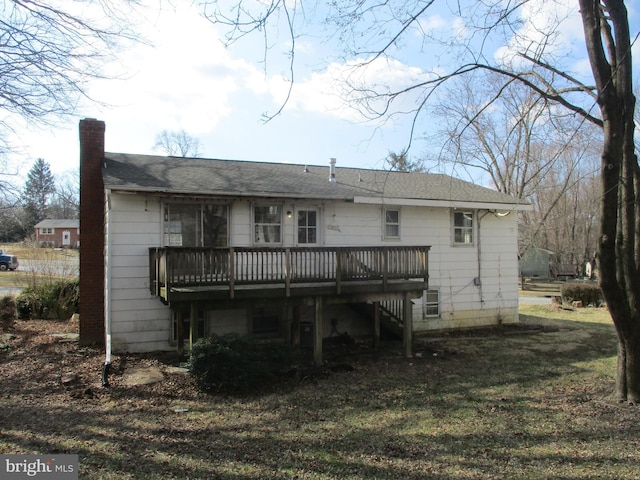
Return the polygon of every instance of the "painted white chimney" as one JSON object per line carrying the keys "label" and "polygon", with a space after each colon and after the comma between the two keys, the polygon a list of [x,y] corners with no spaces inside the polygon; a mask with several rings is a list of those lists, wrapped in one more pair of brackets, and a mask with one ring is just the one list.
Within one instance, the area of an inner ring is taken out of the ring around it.
{"label": "painted white chimney", "polygon": [[336,162],[336,158],[330,158],[330,174],[329,181],[333,183],[337,182],[336,181],[335,168]]}

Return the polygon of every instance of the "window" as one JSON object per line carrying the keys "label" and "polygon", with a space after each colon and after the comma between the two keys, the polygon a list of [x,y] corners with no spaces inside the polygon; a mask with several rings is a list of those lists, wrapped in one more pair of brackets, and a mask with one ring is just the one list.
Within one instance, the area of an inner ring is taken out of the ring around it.
{"label": "window", "polygon": [[44,235],[52,235],[54,232],[52,227],[44,227],[42,228],[41,229],[41,234]]}
{"label": "window", "polygon": [[423,299],[423,314],[424,318],[431,317],[438,317],[440,313],[439,310],[439,294],[438,290],[433,289],[429,289],[424,292]]}
{"label": "window", "polygon": [[164,206],[164,242],[165,246],[208,247],[228,247],[228,206],[224,205],[187,203],[171,203]]}
{"label": "window", "polygon": [[[198,338],[202,338],[206,336],[206,332],[205,323],[206,315],[203,310],[197,310],[198,326],[198,330],[197,334]],[[189,342],[191,323],[189,315],[184,315],[182,321],[183,339],[185,343]],[[174,344],[178,341],[178,316],[176,312],[172,312],[172,324],[171,343]]]}
{"label": "window", "polygon": [[299,244],[318,244],[318,215],[316,210],[299,210],[297,214],[297,236]]}
{"label": "window", "polygon": [[384,238],[400,238],[400,211],[397,209],[385,209],[385,213]]}
{"label": "window", "polygon": [[453,229],[454,241],[454,245],[473,245],[474,241],[473,236],[473,212],[466,211],[468,212],[454,212]]}
{"label": "window", "polygon": [[271,336],[279,334],[280,330],[279,320],[280,312],[278,308],[270,308],[257,308],[252,313],[252,334],[260,336]]}
{"label": "window", "polygon": [[279,244],[282,240],[281,229],[282,231],[282,207],[277,205],[265,206],[259,206],[255,205],[253,210],[254,212],[254,243],[259,244]]}

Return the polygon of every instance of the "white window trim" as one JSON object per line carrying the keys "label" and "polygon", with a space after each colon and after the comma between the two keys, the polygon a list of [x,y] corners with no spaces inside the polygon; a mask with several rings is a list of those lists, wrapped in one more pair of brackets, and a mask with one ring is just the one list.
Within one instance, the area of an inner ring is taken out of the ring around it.
{"label": "white window trim", "polygon": [[[384,240],[400,240],[401,236],[401,209],[398,207],[384,207],[382,214],[382,221],[383,236],[382,234]],[[386,219],[387,215],[387,211],[398,211],[398,224],[397,222],[398,230],[398,236],[387,236],[387,223]]]}
{"label": "white window trim", "polygon": [[162,202],[161,207],[161,242],[163,246],[172,246],[169,240],[171,237],[171,233],[165,230],[169,224],[167,213],[171,211],[171,206],[182,206],[187,205],[199,209],[200,213],[198,214],[200,222],[198,229],[199,231],[199,243],[203,243],[202,209],[204,205],[213,205],[218,207],[222,207],[226,209],[227,231],[227,235],[226,242],[227,246],[231,245],[231,237],[230,239],[232,225],[231,224],[231,204],[229,203],[199,201],[175,199],[167,199]]}
{"label": "white window trim", "polygon": [[[439,289],[435,288],[430,288],[424,291],[423,298],[423,318],[439,318],[441,313],[440,304],[440,298]],[[435,292],[437,295],[437,302],[427,302],[428,292]],[[437,306],[438,314],[427,314],[427,305],[433,305]]]}
{"label": "white window trim", "polygon": [[[284,209],[285,211],[284,205],[280,203],[255,203],[251,205],[251,234],[252,244],[258,246],[270,246],[283,245],[285,232],[284,230],[285,226],[284,218],[283,218],[285,214]],[[260,242],[256,240],[255,235],[256,220],[255,219],[255,207],[276,207],[280,208],[280,237],[279,241],[275,242]]]}
{"label": "white window trim", "polygon": [[[322,240],[321,235],[322,234],[321,221],[322,216],[321,209],[317,207],[299,207],[294,210],[294,236],[295,244],[299,246],[318,246],[322,244]],[[316,243],[300,243],[298,237],[298,211],[316,211]]]}
{"label": "white window trim", "polygon": [[[468,210],[451,210],[451,242],[452,246],[457,247],[471,247],[475,246],[476,242],[476,236],[477,210]],[[470,213],[472,216],[472,224],[471,228],[472,240],[470,243],[464,242],[456,242],[456,228],[463,228],[461,227],[456,227],[455,222],[455,216],[458,212],[458,214]]]}

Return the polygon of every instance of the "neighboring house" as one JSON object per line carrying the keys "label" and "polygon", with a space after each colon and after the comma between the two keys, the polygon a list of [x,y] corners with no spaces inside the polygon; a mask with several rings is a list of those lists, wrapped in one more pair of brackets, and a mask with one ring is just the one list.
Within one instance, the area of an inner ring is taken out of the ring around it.
{"label": "neighboring house", "polygon": [[104,122],[86,118],[80,122],[81,218],[82,237],[80,256],[80,342],[106,341],[107,350],[137,352],[176,349],[204,334],[236,332],[279,338],[313,347],[317,363],[322,360],[322,339],[337,334],[372,335],[377,342],[382,327],[394,330],[403,338],[407,356],[411,353],[412,335],[423,332],[518,322],[517,210],[529,209],[515,198],[444,175],[335,167],[334,159],[325,167],[305,165],[168,157],[104,152]]}
{"label": "neighboring house", "polygon": [[549,278],[551,275],[551,267],[554,262],[554,253],[551,251],[546,249],[530,246],[523,254],[519,261],[519,266],[521,274],[524,277],[530,278],[534,277],[539,278]]}
{"label": "neighboring house", "polygon": [[80,235],[79,220],[75,219],[46,219],[35,225],[36,239],[37,244],[41,246],[60,248],[78,248],[80,243]]}

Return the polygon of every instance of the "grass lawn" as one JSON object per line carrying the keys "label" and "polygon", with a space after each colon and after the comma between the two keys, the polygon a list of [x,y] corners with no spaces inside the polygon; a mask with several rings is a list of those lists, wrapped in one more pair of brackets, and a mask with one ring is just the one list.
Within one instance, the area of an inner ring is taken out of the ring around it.
{"label": "grass lawn", "polygon": [[[15,271],[0,271],[0,287],[25,287],[32,284],[39,279],[52,280],[73,278],[77,273],[77,266],[79,259],[79,253],[77,249],[67,249],[37,248],[20,244],[2,244],[0,248],[4,249],[8,254],[16,255],[21,266]],[[32,267],[34,261],[41,267],[37,270]]]}
{"label": "grass lawn", "polygon": [[[526,306],[521,309],[522,326],[501,329],[416,338],[414,359],[403,359],[401,343],[385,343],[377,354],[364,347],[341,355],[339,361],[351,364],[354,370],[335,373],[269,394],[246,398],[186,394],[186,386],[168,372],[162,385],[127,386],[114,374],[112,388],[102,389],[99,384],[100,354],[75,346],[57,355],[41,346],[19,358],[18,347],[0,355],[0,453],[75,453],[80,455],[80,479],[314,479],[570,479],[640,479],[640,407],[610,402],[615,370],[615,333],[604,309],[559,310],[551,306]],[[10,358],[27,360],[27,355],[46,355],[48,376],[22,387],[12,386]],[[95,363],[95,378],[89,379],[89,395],[74,395],[60,387],[57,379],[79,358]],[[126,361],[135,363],[137,356],[129,356]]]}

